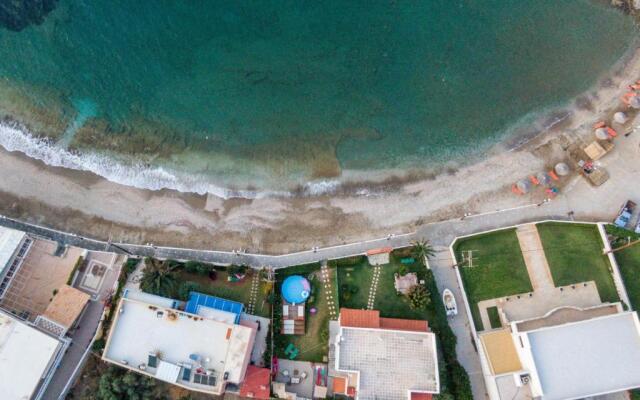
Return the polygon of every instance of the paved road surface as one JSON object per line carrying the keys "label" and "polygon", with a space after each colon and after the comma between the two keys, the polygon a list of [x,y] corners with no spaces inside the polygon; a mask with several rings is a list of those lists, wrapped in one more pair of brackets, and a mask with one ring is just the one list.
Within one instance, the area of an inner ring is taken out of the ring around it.
{"label": "paved road surface", "polygon": [[530,206],[496,214],[468,217],[463,220],[451,220],[425,225],[417,232],[349,244],[275,256],[271,255],[250,254],[221,251],[188,249],[116,243],[112,243],[84,237],[22,222],[8,217],[0,216],[0,225],[24,231],[66,244],[85,248],[90,250],[109,251],[123,254],[183,260],[195,260],[223,265],[240,264],[258,268],[269,266],[279,268],[363,254],[370,249],[389,246],[394,247],[408,246],[416,238],[428,238],[433,244],[442,245],[448,244],[455,236],[515,223],[549,217],[560,218],[566,217],[566,210],[557,210],[562,213],[557,217],[547,211],[563,207],[550,207],[553,203],[549,203],[538,207]]}

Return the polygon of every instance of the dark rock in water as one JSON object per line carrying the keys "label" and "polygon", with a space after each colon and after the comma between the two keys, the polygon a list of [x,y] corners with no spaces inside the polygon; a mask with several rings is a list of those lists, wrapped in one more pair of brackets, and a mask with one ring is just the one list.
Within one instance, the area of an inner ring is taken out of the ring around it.
{"label": "dark rock in water", "polygon": [[41,24],[44,20],[46,15],[55,8],[57,0],[0,0],[0,24],[6,28],[13,31],[20,31],[28,26],[32,24]]}

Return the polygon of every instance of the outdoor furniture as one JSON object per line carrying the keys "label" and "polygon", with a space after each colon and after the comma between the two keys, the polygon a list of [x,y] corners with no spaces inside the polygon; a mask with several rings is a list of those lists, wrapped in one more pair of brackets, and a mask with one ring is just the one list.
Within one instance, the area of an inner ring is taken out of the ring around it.
{"label": "outdoor furniture", "polygon": [[295,359],[299,353],[299,349],[298,349],[291,343],[289,343],[285,350],[285,355],[291,360]]}

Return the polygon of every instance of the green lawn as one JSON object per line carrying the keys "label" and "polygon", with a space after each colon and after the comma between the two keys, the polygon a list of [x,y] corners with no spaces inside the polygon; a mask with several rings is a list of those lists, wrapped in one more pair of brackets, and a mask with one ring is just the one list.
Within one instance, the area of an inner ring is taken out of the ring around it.
{"label": "green lawn", "polygon": [[492,329],[496,329],[501,327],[502,325],[499,315],[498,310],[496,306],[492,306],[494,307],[488,307],[487,309],[487,313],[490,321],[491,327]]}
{"label": "green lawn", "polygon": [[363,309],[367,307],[369,291],[373,274],[373,269],[366,260],[357,265],[351,266],[343,266],[337,267],[338,274],[339,296],[340,306],[353,309]]}
{"label": "green lawn", "polygon": [[[277,312],[281,315],[280,285],[286,277],[297,274],[301,275],[309,279],[312,287],[312,293],[306,305],[306,331],[305,335],[285,335],[279,334],[279,327],[276,327],[276,334],[280,337],[275,341],[282,344],[276,347],[276,353],[278,357],[285,358],[284,350],[289,343],[293,343],[299,350],[299,354],[296,360],[304,361],[319,362],[323,361],[324,356],[328,356],[328,336],[329,314],[328,303],[320,279],[320,264],[312,264],[297,267],[288,268],[278,272],[277,277],[276,294],[278,298],[277,303]],[[313,306],[319,311],[313,316],[309,311]],[[335,280],[335,267],[330,267],[329,272],[334,275],[333,279]],[[281,323],[278,318],[276,323]]]}
{"label": "green lawn", "polygon": [[619,266],[620,271],[631,303],[629,306],[634,310],[638,310],[640,306],[640,244],[615,252],[614,253]]}
{"label": "green lawn", "polygon": [[461,264],[460,270],[466,293],[469,300],[474,321],[477,330],[484,330],[477,305],[479,301],[508,296],[532,291],[532,287],[522,255],[516,234],[515,229],[508,229],[474,236],[460,240],[455,244],[456,262],[461,263],[463,254],[468,255],[467,251],[473,250],[473,268],[469,267],[468,264]]}
{"label": "green lawn", "polygon": [[[397,294],[394,285],[394,275],[401,267],[400,256],[391,255],[390,264],[382,266],[377,288],[374,309],[379,310],[381,317],[413,319],[430,319],[432,313],[424,309],[412,310],[406,296]],[[340,307],[359,309],[367,308],[368,298],[374,269],[364,258],[358,265],[338,267],[338,279],[340,290]],[[418,262],[404,265],[406,272],[417,272],[419,281],[425,279],[425,267]],[[349,291],[349,295],[345,298],[345,291]]]}
{"label": "green lawn", "polygon": [[[246,277],[240,282],[228,282],[228,276],[227,272],[221,271],[216,271],[217,279],[212,281],[207,275],[202,275],[181,270],[178,274],[178,282],[192,281],[198,283],[200,292],[243,303],[247,307],[250,301],[251,287],[253,274],[259,273],[253,270],[249,270]],[[269,318],[270,316],[270,305],[266,300],[265,287],[266,283],[261,281],[257,296],[255,307],[254,314]]]}
{"label": "green lawn", "polygon": [[593,280],[596,284],[602,302],[615,302],[619,300],[612,276],[608,259],[602,252],[604,247],[596,225],[586,224],[574,224],[553,222],[536,225],[538,230],[555,285],[562,286]]}

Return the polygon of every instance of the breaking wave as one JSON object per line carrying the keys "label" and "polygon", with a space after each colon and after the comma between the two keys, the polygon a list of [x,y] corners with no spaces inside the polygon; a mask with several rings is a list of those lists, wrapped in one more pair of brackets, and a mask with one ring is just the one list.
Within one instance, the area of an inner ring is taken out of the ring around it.
{"label": "breaking wave", "polygon": [[114,156],[92,152],[71,151],[57,145],[52,139],[37,137],[29,132],[21,125],[2,123],[0,127],[0,145],[7,150],[20,152],[31,158],[39,160],[50,166],[67,168],[76,170],[92,172],[112,182],[137,188],[153,190],[169,189],[187,193],[210,194],[226,199],[231,198],[248,198],[252,199],[273,196],[290,196],[289,192],[236,190],[220,187],[209,182],[206,176],[178,172],[162,166],[151,165],[133,160],[124,160]]}

